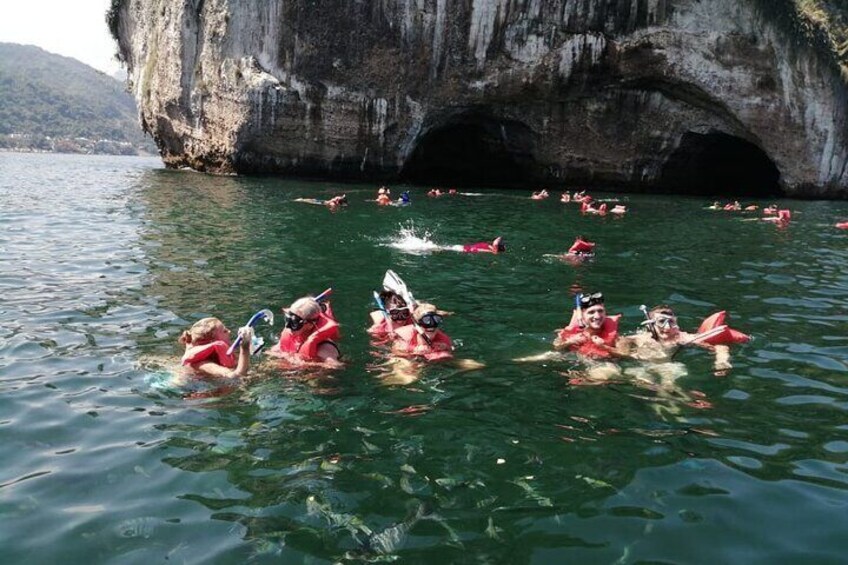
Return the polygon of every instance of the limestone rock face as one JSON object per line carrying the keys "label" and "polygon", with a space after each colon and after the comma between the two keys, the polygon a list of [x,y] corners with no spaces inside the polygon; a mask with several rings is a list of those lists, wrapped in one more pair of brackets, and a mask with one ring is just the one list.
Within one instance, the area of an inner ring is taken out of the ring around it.
{"label": "limestone rock face", "polygon": [[784,13],[786,1],[737,0],[119,0],[116,28],[121,56],[126,59],[143,126],[154,136],[166,165],[223,173],[274,173],[331,178],[427,181],[454,184],[548,186],[607,186],[625,190],[704,193],[784,193],[795,196],[848,196],[845,80],[831,56],[794,36]]}

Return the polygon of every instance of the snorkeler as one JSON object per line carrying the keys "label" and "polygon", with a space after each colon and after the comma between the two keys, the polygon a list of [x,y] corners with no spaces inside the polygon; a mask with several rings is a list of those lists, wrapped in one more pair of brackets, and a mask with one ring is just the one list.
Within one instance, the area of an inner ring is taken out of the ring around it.
{"label": "snorkeler", "polygon": [[761,221],[773,223],[779,227],[784,227],[788,226],[791,220],[792,215],[790,210],[786,209],[781,209],[777,211],[776,215],[770,215],[770,216],[761,218]]}
{"label": "snorkeler", "polygon": [[[667,305],[658,305],[647,312],[647,320],[642,324],[648,330],[620,338],[616,347],[621,356],[654,363],[670,362],[675,354],[684,346],[695,345],[711,351],[715,353],[714,369],[717,373],[731,369],[729,347],[723,343],[716,343],[724,340],[719,334],[724,331],[734,331],[724,326],[696,335],[681,331],[678,325],[677,318],[672,308]],[[744,341],[749,338],[743,334],[736,332],[740,337],[737,341]]]}
{"label": "snorkeler", "polygon": [[453,347],[451,339],[439,328],[443,321],[443,314],[438,311],[434,305],[427,303],[419,303],[412,313],[412,324],[396,329],[396,338],[393,344],[393,352],[398,355],[405,356],[419,356],[428,361],[434,361],[450,359],[453,357]]}
{"label": "snorkeler", "polygon": [[377,339],[389,339],[393,338],[397,330],[412,323],[411,311],[405,300],[397,293],[391,290],[385,289],[377,295],[381,309],[375,310],[370,313],[370,317],[372,325],[367,330],[370,335]]}
{"label": "snorkeler", "polygon": [[497,236],[491,243],[485,242],[479,242],[471,244],[466,244],[462,246],[462,252],[467,253],[489,253],[498,254],[506,251],[502,236]]}
{"label": "snorkeler", "polygon": [[311,198],[297,198],[293,200],[296,202],[325,206],[331,209],[335,209],[339,207],[348,205],[348,199],[345,193],[326,200]]}
{"label": "snorkeler", "polygon": [[617,355],[616,344],[618,337],[618,321],[620,316],[607,317],[603,294],[598,292],[590,294],[581,294],[576,297],[576,308],[568,326],[559,330],[553,344],[554,349],[560,350],[565,349],[575,352],[584,357],[595,359],[611,357]]}
{"label": "snorkeler", "polygon": [[590,258],[594,256],[594,250],[596,243],[586,240],[582,235],[578,235],[569,249],[566,254],[578,258]]}
{"label": "snorkeler", "polygon": [[196,322],[190,329],[183,332],[178,341],[185,346],[185,351],[181,361],[181,365],[190,367],[201,376],[224,378],[239,378],[247,376],[250,365],[250,351],[253,334],[253,329],[249,327],[240,328],[237,335],[241,337],[238,359],[229,352],[230,346],[230,332],[218,318],[208,317]]}
{"label": "snorkeler", "polygon": [[404,206],[412,204],[410,196],[409,191],[403,191],[400,196],[398,200],[396,201],[396,205]]}
{"label": "snorkeler", "polygon": [[548,198],[549,194],[547,190],[543,189],[537,192],[533,192],[530,198],[534,200],[543,200]]}
{"label": "snorkeler", "polygon": [[289,308],[283,309],[285,317],[285,327],[279,338],[279,342],[268,352],[271,355],[285,359],[296,364],[315,363],[336,366],[340,355],[339,349],[336,343],[340,337],[339,326],[328,303],[322,304],[310,295],[296,300]]}

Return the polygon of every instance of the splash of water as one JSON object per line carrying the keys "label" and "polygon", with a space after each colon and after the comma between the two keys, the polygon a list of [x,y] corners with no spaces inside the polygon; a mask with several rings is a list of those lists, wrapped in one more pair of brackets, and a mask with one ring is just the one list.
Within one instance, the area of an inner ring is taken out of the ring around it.
{"label": "splash of water", "polygon": [[400,225],[398,234],[392,237],[386,245],[405,252],[413,254],[426,254],[447,249],[433,241],[433,235],[429,230],[417,228],[412,221]]}

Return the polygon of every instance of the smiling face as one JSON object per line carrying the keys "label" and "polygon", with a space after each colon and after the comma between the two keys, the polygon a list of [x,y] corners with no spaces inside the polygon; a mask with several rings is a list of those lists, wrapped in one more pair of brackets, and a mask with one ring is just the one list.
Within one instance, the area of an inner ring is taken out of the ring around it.
{"label": "smiling face", "polygon": [[595,332],[600,331],[606,318],[606,312],[603,304],[596,304],[582,310],[583,323],[584,323],[586,327]]}
{"label": "smiling face", "polygon": [[653,326],[658,337],[662,340],[671,340],[677,337],[680,332],[676,316],[672,309],[667,308],[656,309],[652,310],[649,315],[651,320],[654,322]]}

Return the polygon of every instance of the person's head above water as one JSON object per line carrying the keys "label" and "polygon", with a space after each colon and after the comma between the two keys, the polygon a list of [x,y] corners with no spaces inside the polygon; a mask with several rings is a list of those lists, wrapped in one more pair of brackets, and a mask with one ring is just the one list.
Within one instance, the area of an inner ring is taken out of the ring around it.
{"label": "person's head above water", "polygon": [[492,247],[495,253],[505,252],[506,249],[503,240],[502,236],[498,236],[492,243]]}
{"label": "person's head above water", "polygon": [[229,341],[229,331],[223,323],[218,318],[212,317],[208,317],[200,320],[192,325],[190,329],[183,332],[178,339],[179,343],[187,345],[201,345],[215,341]]}
{"label": "person's head above water", "polygon": [[579,300],[582,316],[582,321],[584,325],[593,330],[600,330],[606,318],[606,313],[603,294],[599,292],[591,293],[582,294]]}
{"label": "person's head above water", "polygon": [[679,329],[676,315],[670,306],[664,304],[655,306],[648,312],[649,322],[653,327],[657,335],[662,338],[671,338],[675,336],[679,333]]}
{"label": "person's head above water", "polygon": [[436,331],[444,319],[433,304],[425,303],[419,303],[413,313],[413,318],[418,325],[428,333],[432,333]]}
{"label": "person's head above water", "polygon": [[408,320],[410,315],[410,312],[404,299],[394,292],[388,290],[384,290],[378,294],[386,310],[389,314],[392,320],[396,322]]}
{"label": "person's head above water", "polygon": [[304,297],[293,302],[289,308],[283,310],[285,318],[284,323],[285,328],[289,329],[293,332],[298,332],[309,323],[313,327],[317,322],[322,310],[320,303],[312,297]]}

